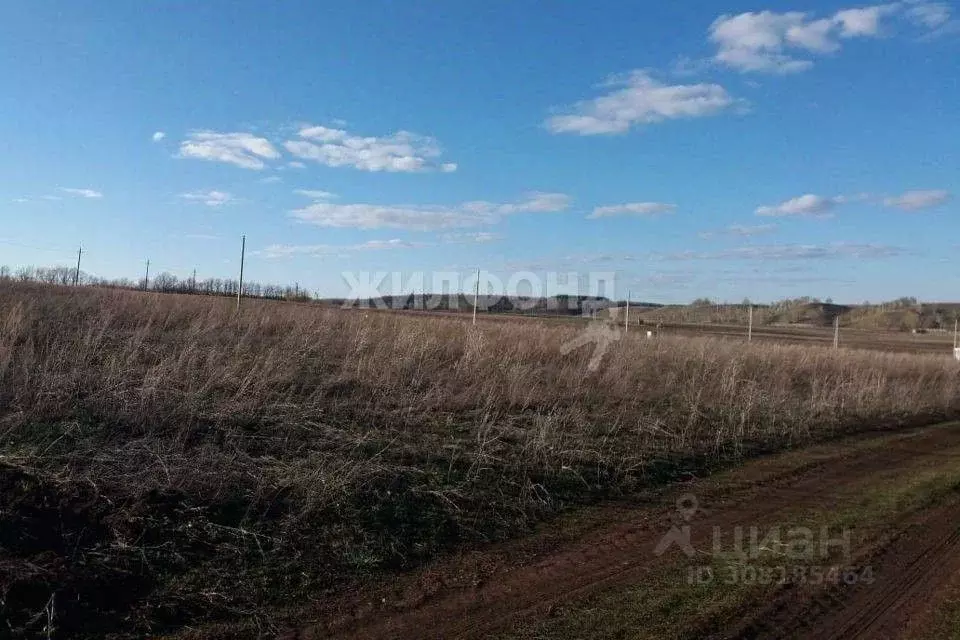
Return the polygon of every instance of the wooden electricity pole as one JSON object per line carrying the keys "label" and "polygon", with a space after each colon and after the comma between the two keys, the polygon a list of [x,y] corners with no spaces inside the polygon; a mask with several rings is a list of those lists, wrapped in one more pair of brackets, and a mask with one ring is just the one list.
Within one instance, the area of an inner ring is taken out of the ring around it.
{"label": "wooden electricity pole", "polygon": [[835,316],[834,329],[835,327],[834,336],[834,340],[833,345],[834,349],[839,349],[839,315]]}
{"label": "wooden electricity pole", "polygon": [[74,286],[78,285],[80,276],[80,265],[82,253],[82,244],[78,251],[78,256],[76,269],[73,282]]}
{"label": "wooden electricity pole", "polygon": [[752,303],[749,307],[748,318],[748,342],[752,342],[753,317],[753,306]]}
{"label": "wooden electricity pole", "polygon": [[624,328],[625,326],[625,332],[629,331],[629,319],[630,311],[631,293],[629,290],[626,304],[625,319]]}
{"label": "wooden electricity pole", "polygon": [[241,300],[242,296],[243,286],[244,261],[245,257],[245,235],[242,236],[241,256],[238,291],[237,292],[237,303],[236,308],[238,313],[240,310]]}
{"label": "wooden electricity pole", "polygon": [[148,290],[149,286],[150,259],[146,259],[146,268],[144,284],[144,291]]}
{"label": "wooden electricity pole", "polygon": [[475,295],[473,309],[472,322],[474,326],[476,323],[477,311],[479,294],[480,284],[480,270],[478,267],[477,274],[477,279],[475,287]]}

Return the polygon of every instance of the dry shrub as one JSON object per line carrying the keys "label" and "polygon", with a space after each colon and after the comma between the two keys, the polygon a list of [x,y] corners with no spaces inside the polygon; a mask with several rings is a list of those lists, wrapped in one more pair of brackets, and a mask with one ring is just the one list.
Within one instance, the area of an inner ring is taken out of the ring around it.
{"label": "dry shrub", "polygon": [[936,420],[955,414],[960,388],[957,365],[950,358],[695,339],[648,340],[633,334],[613,344],[599,371],[589,373],[590,346],[564,356],[560,347],[582,329],[529,321],[469,325],[463,317],[433,317],[250,301],[238,319],[228,299],[5,284],[0,286],[0,526],[2,615],[26,635],[36,632],[52,593],[59,609],[54,625],[65,638],[125,631],[135,636],[211,619],[253,615],[269,623],[269,607],[308,597],[371,571],[408,569],[446,547],[515,535],[563,507],[723,464],[746,455],[865,429]]}

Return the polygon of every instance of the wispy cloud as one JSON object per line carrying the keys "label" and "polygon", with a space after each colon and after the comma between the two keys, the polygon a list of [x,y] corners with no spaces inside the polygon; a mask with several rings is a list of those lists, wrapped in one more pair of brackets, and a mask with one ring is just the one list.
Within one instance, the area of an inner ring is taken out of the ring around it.
{"label": "wispy cloud", "polygon": [[502,239],[502,235],[491,232],[469,232],[467,233],[449,233],[441,235],[441,239],[444,243],[451,244],[483,244],[497,241]]}
{"label": "wispy cloud", "polygon": [[669,260],[736,260],[781,261],[816,260],[845,258],[876,259],[890,258],[904,255],[904,250],[898,247],[880,244],[839,242],[825,245],[811,245],[791,244],[742,247],[714,252],[703,252],[689,251],[654,255],[658,258]]}
{"label": "wispy cloud", "polygon": [[59,188],[58,191],[71,195],[84,198],[93,199],[103,198],[102,192],[87,188]]}
{"label": "wispy cloud", "polygon": [[162,131],[157,131],[152,134],[151,138],[153,142],[160,142],[166,137],[166,133]]}
{"label": "wispy cloud", "polygon": [[930,30],[939,27],[950,19],[950,8],[944,3],[921,0],[902,1],[840,10],[827,17],[816,18],[805,12],[795,11],[780,13],[771,11],[749,12],[733,15],[723,15],[716,19],[709,29],[709,40],[718,47],[714,60],[723,65],[743,72],[788,73],[803,71],[813,66],[812,56],[837,53],[841,48],[844,41],[856,38],[877,38],[885,36],[884,21],[901,15],[909,24]]}
{"label": "wispy cloud", "polygon": [[562,114],[551,117],[545,122],[547,129],[554,133],[573,133],[582,135],[613,134],[625,133],[635,126],[676,119],[695,118],[715,115],[742,103],[730,95],[725,88],[717,84],[666,84],[655,79],[646,70],[636,70],[626,75],[609,80],[605,85],[610,91],[594,99],[578,102]]}
{"label": "wispy cloud", "polygon": [[904,5],[907,18],[919,26],[932,30],[937,30],[948,24],[951,20],[952,14],[950,5],[944,2],[933,2],[908,0]]}
{"label": "wispy cloud", "polygon": [[309,198],[319,200],[325,200],[335,198],[337,194],[323,190],[317,190],[297,189],[292,193]]}
{"label": "wispy cloud", "polygon": [[564,194],[535,192],[527,195],[525,199],[512,203],[494,203],[483,201],[467,202],[454,206],[424,205],[338,204],[326,202],[316,202],[304,208],[291,212],[291,216],[299,221],[320,226],[368,229],[390,228],[423,231],[429,231],[476,226],[495,223],[506,216],[523,213],[563,211],[569,207],[570,197]]}
{"label": "wispy cloud", "polygon": [[808,216],[821,217],[829,217],[834,206],[847,201],[844,196],[826,197],[813,194],[806,194],[785,201],[775,205],[764,205],[757,208],[754,213],[761,216],[784,217]]}
{"label": "wispy cloud", "polygon": [[595,207],[587,219],[593,219],[616,216],[627,215],[647,217],[665,213],[672,213],[678,207],[674,204],[655,202],[635,202],[633,203],[628,203]]}
{"label": "wispy cloud", "polygon": [[198,131],[190,134],[180,145],[179,156],[183,158],[190,158],[227,163],[243,168],[257,170],[265,168],[265,160],[275,160],[281,155],[267,139],[247,133],[221,133],[209,131]]}
{"label": "wispy cloud", "polygon": [[424,244],[397,239],[373,240],[358,244],[337,246],[324,244],[306,245],[294,245],[274,244],[254,253],[272,259],[300,256],[322,257],[340,255],[358,251],[394,249],[415,248],[425,246]]}
{"label": "wispy cloud", "polygon": [[707,239],[718,237],[733,237],[746,238],[759,236],[773,233],[778,229],[778,225],[774,224],[761,224],[759,225],[731,225],[723,229],[702,232],[698,234],[700,238]]}
{"label": "wispy cloud", "polygon": [[937,190],[916,190],[908,191],[900,195],[884,198],[883,202],[886,206],[895,207],[908,211],[915,211],[938,206],[946,203],[951,197],[950,193],[945,190],[939,189]]}
{"label": "wispy cloud", "polygon": [[369,137],[353,135],[343,129],[320,126],[308,126],[299,130],[299,139],[286,141],[283,145],[290,153],[304,160],[311,160],[330,167],[349,167],[372,172],[419,172],[433,170],[448,172],[456,171],[458,165],[450,162],[437,165],[435,160],[443,154],[439,144],[434,138],[402,130],[384,137]]}
{"label": "wispy cloud", "polygon": [[372,240],[356,245],[352,247],[357,250],[375,250],[384,249],[407,248],[416,248],[426,245],[423,243],[406,241],[399,239],[391,239],[387,240]]}
{"label": "wispy cloud", "polygon": [[235,202],[236,200],[230,193],[216,190],[208,191],[197,191],[180,194],[181,199],[196,202],[200,202],[211,207],[218,207]]}

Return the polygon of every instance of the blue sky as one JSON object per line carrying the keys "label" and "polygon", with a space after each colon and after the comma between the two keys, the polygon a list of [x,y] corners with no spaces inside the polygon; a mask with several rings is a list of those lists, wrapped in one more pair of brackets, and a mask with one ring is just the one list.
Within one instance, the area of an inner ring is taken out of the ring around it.
{"label": "blue sky", "polygon": [[0,136],[7,150],[0,158],[0,263],[12,266],[70,264],[82,242],[85,271],[108,277],[137,277],[149,257],[153,271],[226,277],[236,274],[240,234],[247,234],[249,279],[293,284],[330,296],[349,293],[342,272],[488,270],[505,281],[515,272],[616,272],[617,295],[671,303],[703,296],[733,301],[807,295],[851,302],[914,295],[927,300],[960,299],[960,275],[952,267],[960,239],[956,194],[960,188],[960,11],[949,2],[909,1],[862,5],[844,2],[668,3],[490,0],[479,4],[446,0],[327,2],[65,2],[16,0],[6,3],[0,27]]}

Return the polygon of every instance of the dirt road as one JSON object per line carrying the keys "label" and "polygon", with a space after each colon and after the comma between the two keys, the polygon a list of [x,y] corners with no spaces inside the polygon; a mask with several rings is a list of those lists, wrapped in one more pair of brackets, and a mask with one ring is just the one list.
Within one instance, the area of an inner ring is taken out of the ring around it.
{"label": "dirt road", "polygon": [[[285,632],[287,638],[478,638],[496,636],[519,638],[653,637],[771,638],[775,637],[870,638],[924,637],[923,630],[937,611],[937,599],[960,569],[960,425],[952,424],[913,431],[857,438],[754,461],[735,471],[643,496],[632,504],[599,507],[557,523],[530,539],[453,557],[389,584],[318,605],[312,621]],[[734,532],[756,530],[762,540],[782,525],[831,536],[837,554],[797,561],[769,548],[747,558],[718,552],[717,537],[733,540]],[[681,535],[666,550],[657,548],[672,531]]]}

